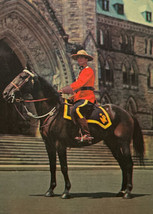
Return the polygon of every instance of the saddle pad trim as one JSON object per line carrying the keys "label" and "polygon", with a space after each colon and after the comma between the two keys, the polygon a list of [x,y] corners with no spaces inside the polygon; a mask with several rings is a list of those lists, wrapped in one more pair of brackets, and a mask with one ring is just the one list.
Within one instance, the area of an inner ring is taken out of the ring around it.
{"label": "saddle pad trim", "polygon": [[[112,123],[108,114],[105,110],[105,109],[100,106],[98,107],[104,112],[107,119],[108,123],[105,125],[100,122],[96,120],[88,119],[87,122],[89,123],[96,124],[103,128],[104,129],[106,129],[112,125]],[[63,116],[65,119],[72,120],[71,116],[70,116],[66,113],[68,113],[68,104],[66,103],[68,103],[67,99],[65,99],[64,112]],[[100,117],[101,122],[102,120],[104,119]]]}
{"label": "saddle pad trim", "polygon": [[65,101],[64,108],[64,115],[63,116],[65,119],[72,120],[71,116],[67,115],[68,109],[68,103],[67,105],[68,102],[66,98],[65,100],[64,103]]}

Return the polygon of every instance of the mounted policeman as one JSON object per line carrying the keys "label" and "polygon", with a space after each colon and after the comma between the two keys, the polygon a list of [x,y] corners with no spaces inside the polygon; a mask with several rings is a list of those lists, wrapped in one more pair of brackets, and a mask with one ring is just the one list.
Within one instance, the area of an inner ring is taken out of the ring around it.
{"label": "mounted policeman", "polygon": [[95,80],[95,74],[92,68],[87,65],[88,61],[92,61],[93,57],[88,54],[85,50],[79,50],[77,53],[72,55],[72,59],[77,60],[78,64],[80,67],[80,71],[78,77],[75,82],[67,86],[66,86],[58,91],[64,94],[72,94],[73,96],[74,106],[71,114],[72,117],[74,122],[80,127],[81,131],[81,135],[75,138],[77,140],[82,142],[86,141],[91,142],[93,138],[90,134],[86,117],[88,111],[93,108],[93,104],[95,103],[94,84]]}

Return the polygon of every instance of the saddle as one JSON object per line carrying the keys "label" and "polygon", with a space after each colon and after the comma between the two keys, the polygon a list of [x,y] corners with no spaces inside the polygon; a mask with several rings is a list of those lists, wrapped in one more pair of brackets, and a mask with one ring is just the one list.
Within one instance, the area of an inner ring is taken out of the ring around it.
{"label": "saddle", "polygon": [[[87,115],[86,119],[89,125],[90,124],[96,124],[102,128],[105,129],[109,128],[112,124],[111,120],[107,112],[102,106],[95,104],[93,104],[92,112],[90,107],[90,111]],[[64,102],[64,111],[63,115],[64,119],[71,120],[72,120],[71,113],[71,109],[73,108],[73,104],[67,99],[65,99]]]}

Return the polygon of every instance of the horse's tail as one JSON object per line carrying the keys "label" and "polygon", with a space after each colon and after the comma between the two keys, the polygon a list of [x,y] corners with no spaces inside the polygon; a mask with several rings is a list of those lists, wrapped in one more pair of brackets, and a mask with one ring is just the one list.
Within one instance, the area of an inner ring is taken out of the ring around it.
{"label": "horse's tail", "polygon": [[134,122],[134,126],[133,141],[133,147],[137,157],[138,157],[140,161],[140,165],[144,165],[144,150],[145,152],[144,145],[144,141],[142,131],[138,121],[134,116],[133,118]]}

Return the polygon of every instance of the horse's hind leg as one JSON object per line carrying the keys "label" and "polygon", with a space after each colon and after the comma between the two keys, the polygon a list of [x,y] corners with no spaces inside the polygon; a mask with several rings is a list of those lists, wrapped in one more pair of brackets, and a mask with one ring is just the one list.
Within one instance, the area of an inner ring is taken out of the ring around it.
{"label": "horse's hind leg", "polygon": [[119,196],[123,196],[123,198],[127,199],[131,198],[131,191],[133,187],[132,181],[133,171],[133,162],[131,156],[129,143],[124,141],[122,142],[122,146],[119,148],[117,157],[116,158],[119,164],[122,171],[122,184],[120,192],[116,195]]}
{"label": "horse's hind leg", "polygon": [[123,156],[123,163],[122,161],[121,166],[122,172],[124,173],[123,177],[124,175],[125,182],[123,179],[123,184],[122,188],[126,186],[124,197],[126,199],[132,198],[131,197],[131,193],[133,186],[132,182],[133,178],[133,163],[130,150],[130,144],[131,143],[123,141],[125,142],[123,144],[122,142],[121,152]]}
{"label": "horse's hind leg", "polygon": [[61,170],[64,177],[65,183],[65,187],[64,191],[62,195],[62,199],[66,199],[70,198],[70,194],[69,191],[71,187],[71,184],[69,179],[68,172],[67,159],[66,148],[61,145],[60,144],[57,150],[58,151],[58,155],[61,167]]}
{"label": "horse's hind leg", "polygon": [[[113,155],[118,162],[120,166],[122,173],[122,184],[121,189],[117,195],[117,197],[122,197],[126,199],[129,198],[131,198],[132,182],[133,166],[132,158],[131,157],[129,145],[128,143],[124,144],[124,146],[122,141],[122,144],[118,141],[116,141],[111,144],[113,145],[109,145],[107,144],[111,150]],[[121,148],[121,145],[123,145],[123,146]]]}

